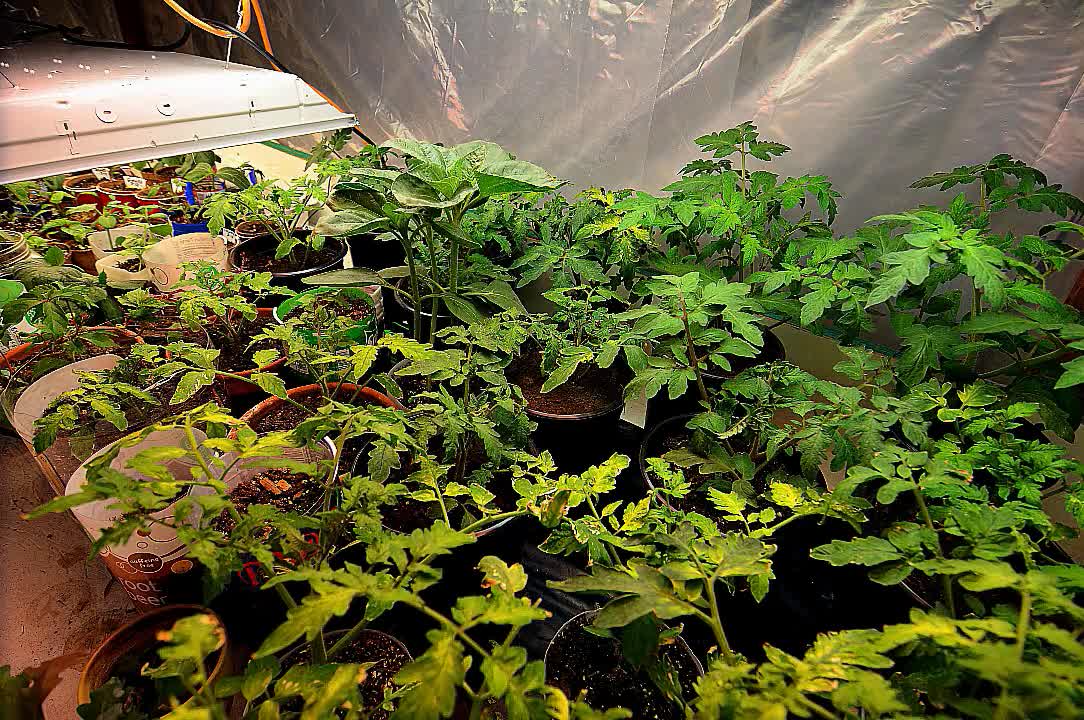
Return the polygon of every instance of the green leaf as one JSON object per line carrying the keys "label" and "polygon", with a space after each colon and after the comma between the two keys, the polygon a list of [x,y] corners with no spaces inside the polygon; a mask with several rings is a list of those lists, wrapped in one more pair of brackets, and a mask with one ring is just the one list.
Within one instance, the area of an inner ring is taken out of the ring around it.
{"label": "green leaf", "polygon": [[291,645],[302,637],[309,639],[315,638],[332,618],[341,616],[347,612],[356,595],[353,589],[345,588],[323,587],[321,594],[313,593],[306,596],[300,605],[290,609],[284,622],[272,631],[253,655],[256,659],[269,657]]}
{"label": "green leaf", "polygon": [[237,188],[242,190],[250,187],[251,183],[247,174],[242,170],[238,168],[228,167],[222,167],[217,170],[216,175],[223,180]]}
{"label": "green leaf", "polygon": [[430,644],[425,653],[399,671],[395,678],[396,683],[405,687],[410,686],[392,716],[395,720],[439,720],[450,716],[455,706],[456,689],[465,680],[464,651],[453,632],[442,630],[431,630],[425,635]]}
{"label": "green leaf", "polygon": [[387,219],[369,210],[362,208],[343,210],[327,214],[319,219],[312,233],[317,235],[333,237],[349,237],[378,231],[386,225]]}
{"label": "green leaf", "polygon": [[1077,357],[1062,365],[1064,372],[1059,378],[1055,385],[1055,389],[1060,389],[1072,387],[1084,383],[1084,357]]}
{"label": "green leaf", "polygon": [[834,566],[853,564],[871,566],[901,559],[900,551],[888,541],[878,537],[860,537],[850,541],[834,540],[830,543],[813,549],[810,554],[813,558],[827,562]]}
{"label": "green leaf", "polygon": [[283,398],[287,398],[287,389],[282,378],[272,373],[266,372],[254,372],[250,377],[262,390],[276,397]]}
{"label": "green leaf", "polygon": [[180,380],[177,384],[175,391],[170,401],[170,405],[177,405],[185,402],[195,395],[201,388],[211,385],[215,377],[215,372],[211,370],[188,371]]}
{"label": "green leaf", "polygon": [[44,252],[43,257],[46,263],[53,266],[60,266],[64,264],[65,256],[63,249],[57,246],[51,246]]}
{"label": "green leaf", "polygon": [[241,687],[242,695],[250,702],[263,694],[273,679],[280,671],[280,665],[278,659],[272,655],[251,660],[246,665]]}
{"label": "green leaf", "polygon": [[370,270],[355,267],[335,270],[304,278],[303,282],[309,285],[339,287],[382,285],[387,284],[382,276]]}
{"label": "green leaf", "polygon": [[502,160],[495,162],[487,163],[475,173],[480,197],[485,198],[501,194],[552,190],[561,186],[563,182],[553,177],[542,168],[529,162],[518,160]]}
{"label": "green leaf", "polygon": [[469,325],[482,321],[484,317],[482,314],[472,302],[463,296],[451,294],[446,294],[441,296],[441,298],[451,314],[461,321]]}
{"label": "green leaf", "polygon": [[964,334],[984,334],[1004,332],[1011,334],[1021,334],[1040,327],[1039,323],[1018,315],[1002,312],[986,312],[961,324],[960,332]]}

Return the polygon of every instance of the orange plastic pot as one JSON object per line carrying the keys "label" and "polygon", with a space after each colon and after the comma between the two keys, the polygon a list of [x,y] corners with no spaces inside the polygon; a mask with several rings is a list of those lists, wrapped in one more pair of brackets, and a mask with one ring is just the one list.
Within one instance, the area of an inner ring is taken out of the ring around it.
{"label": "orange plastic pot", "polygon": [[[0,368],[10,370],[16,364],[28,358],[39,344],[34,342],[26,342],[10,349],[0,355]],[[87,331],[96,330],[108,330],[117,335],[132,338],[135,343],[142,343],[143,339],[137,334],[123,328],[114,326],[94,326],[83,329]]]}
{"label": "orange plastic pot", "polygon": [[[368,387],[360,387],[352,383],[332,383],[326,385],[333,394],[332,399],[347,400],[352,398],[376,405],[402,411],[405,410],[404,406],[392,397]],[[272,396],[258,403],[239,418],[250,426],[279,408],[288,401]],[[287,391],[287,397],[298,402],[311,397],[323,395],[324,387],[318,383],[293,388]]]}

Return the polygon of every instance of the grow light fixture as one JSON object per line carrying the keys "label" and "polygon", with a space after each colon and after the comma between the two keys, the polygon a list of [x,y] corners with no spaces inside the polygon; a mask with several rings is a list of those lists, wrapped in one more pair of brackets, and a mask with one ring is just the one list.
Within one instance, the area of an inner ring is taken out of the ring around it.
{"label": "grow light fixture", "polygon": [[353,126],[355,117],[338,111],[295,75],[189,55],[86,46],[59,42],[41,42],[0,48],[0,183],[4,183],[312,133]]}

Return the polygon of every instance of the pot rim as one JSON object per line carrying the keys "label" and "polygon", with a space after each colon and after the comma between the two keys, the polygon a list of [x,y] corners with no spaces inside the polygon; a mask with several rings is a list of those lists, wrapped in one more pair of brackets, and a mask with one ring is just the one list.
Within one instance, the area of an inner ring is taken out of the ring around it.
{"label": "pot rim", "polygon": [[[552,646],[561,632],[579,618],[585,615],[590,615],[595,616],[601,611],[602,607],[596,604],[595,608],[584,610],[572,616],[561,625],[547,644],[543,659],[544,666],[548,667],[548,656]],[[697,673],[697,677],[702,677],[705,673],[704,668],[699,658],[689,645],[682,635],[678,634],[675,639],[680,641],[680,647],[684,648],[688,655],[693,661]]]}
{"label": "pot rim", "polygon": [[[367,398],[377,405],[400,411],[406,411],[405,407],[395,399],[385,394],[366,386],[359,386],[353,383],[328,382],[327,386],[337,392],[339,388],[343,388],[346,392],[359,391],[358,396]],[[239,419],[250,425],[253,421],[261,418],[277,404],[285,402],[282,398],[272,395],[258,403],[241,415]],[[323,392],[323,387],[319,382],[288,389],[287,396],[293,399]]]}
{"label": "pot rim", "polygon": [[[771,343],[773,349],[777,348],[779,357],[766,360],[764,362],[753,364],[747,369],[772,362],[782,362],[787,360],[786,348],[782,341],[775,332],[775,328],[769,328],[764,331],[763,335],[765,339],[761,351],[764,352]],[[702,374],[705,380],[710,380],[714,382],[723,382],[731,379],[744,371],[725,373],[726,374],[702,370]],[[754,360],[756,358],[739,358],[742,359]],[[770,336],[771,341],[767,340]]]}
{"label": "pot rim", "polygon": [[[470,532],[477,539],[481,539],[508,525],[517,519],[516,517],[508,517],[501,521],[480,530]],[[362,459],[365,451],[371,443],[371,440],[362,445],[360,450],[355,456],[350,468],[351,475],[357,475],[358,464]],[[382,523],[382,527],[389,532],[400,534],[408,534],[388,527]]]}
{"label": "pot rim", "polygon": [[[402,298],[401,293],[393,289],[390,293],[394,301],[404,311],[412,315],[415,309]],[[455,318],[450,314],[442,312],[438,310],[437,317],[438,321],[454,322]],[[424,318],[431,318],[432,314],[431,310],[419,309],[420,316]],[[409,278],[399,278],[393,284],[398,287],[409,282]],[[438,330],[442,328],[438,324]],[[405,290],[404,287],[399,289]]]}
{"label": "pot rim", "polygon": [[153,626],[165,616],[177,615],[176,621],[188,616],[200,614],[210,615],[222,630],[223,636],[223,645],[219,648],[217,661],[208,674],[207,683],[213,682],[224,670],[231,647],[227,629],[220,616],[211,609],[201,605],[191,604],[170,604],[146,612],[117,628],[98,644],[80,673],[77,691],[78,704],[84,704],[90,701],[90,692],[98,688],[90,688],[90,679],[87,671],[97,663],[101,662],[108,648],[120,638],[143,625]]}
{"label": "pot rim", "polygon": [[[338,245],[339,251],[337,257],[322,264],[309,268],[289,271],[271,272],[272,278],[281,279],[297,279],[321,273],[329,270],[342,263],[348,252],[348,246],[339,237],[326,236],[325,243],[333,241]],[[259,235],[242,239],[228,251],[227,263],[231,269],[244,271],[237,261],[240,251],[247,246],[250,248],[261,242],[274,242],[274,236],[269,233],[264,233]],[[311,234],[311,229],[294,230],[295,237],[298,234]]]}

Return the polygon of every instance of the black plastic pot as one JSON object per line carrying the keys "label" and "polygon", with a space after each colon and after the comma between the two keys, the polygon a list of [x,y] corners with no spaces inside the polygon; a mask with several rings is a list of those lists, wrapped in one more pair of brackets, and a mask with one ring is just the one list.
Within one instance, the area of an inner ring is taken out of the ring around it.
{"label": "black plastic pot", "polygon": [[[836,567],[810,557],[811,549],[835,540],[854,538],[854,529],[842,521],[811,516],[779,530],[769,541],[778,548],[772,559],[773,578],[767,595],[759,604],[746,589],[734,595],[719,594],[719,604],[723,618],[732,620],[724,626],[733,649],[752,658],[763,658],[763,644],[768,643],[787,652],[801,654],[821,632],[879,626],[886,623],[905,622],[912,606],[928,606],[914,588],[904,585],[885,587],[869,580],[866,568],[855,566]],[[638,457],[642,481],[649,490],[654,487],[647,470],[647,459],[658,455],[657,441],[662,434],[685,425],[694,415],[687,414],[670,418],[657,425],[644,437]],[[694,635],[689,638],[695,645],[698,638]],[[819,484],[826,485],[822,476]]]}
{"label": "black plastic pot", "polygon": [[[393,321],[406,329],[405,334],[412,337],[414,333],[414,307],[398,292],[389,290],[387,294],[392,294],[394,311]],[[423,301],[423,306],[420,311],[422,337],[414,339],[422,341],[428,341],[432,315],[432,299]],[[437,330],[448,327],[454,323],[454,318],[443,311],[442,304],[437,314]],[[409,293],[409,279],[404,278],[396,283],[399,288]]]}
{"label": "black plastic pot", "polygon": [[[287,287],[294,290],[306,289],[302,279],[341,267],[347,252],[346,245],[340,239],[329,237],[325,239],[325,247],[336,248],[331,259],[304,269],[289,271],[272,271],[272,284]],[[228,265],[235,270],[249,271],[257,269],[245,267],[240,261],[243,253],[265,254],[273,256],[278,243],[271,234],[264,234],[259,236],[243,240],[229,250]],[[303,238],[309,234],[309,230],[299,230],[294,233],[296,237]]]}
{"label": "black plastic pot", "polygon": [[402,245],[398,242],[393,240],[378,240],[374,234],[361,234],[345,238],[354,267],[366,268],[375,271],[406,265],[406,260]]}
{"label": "black plastic pot", "polygon": [[[701,372],[709,393],[727,380],[752,367],[786,359],[786,353],[783,343],[773,331],[769,330],[763,333],[764,344],[761,350],[756,356],[749,358],[727,356],[733,369],[728,373]],[[647,428],[675,415],[700,412],[700,398],[695,383],[690,383],[687,392],[681,397],[670,401],[665,388],[648,402],[647,415]]]}
{"label": "black plastic pot", "polygon": [[[632,711],[634,717],[684,717],[684,713],[676,703],[666,701],[646,672],[638,672],[627,664],[616,641],[590,634],[583,628],[597,616],[598,610],[588,610],[572,617],[559,628],[548,645],[545,652],[546,684],[560,688],[569,698],[578,697],[586,691],[586,700],[596,711],[622,706]],[[704,672],[700,660],[681,636],[665,648],[666,658],[675,665],[685,697],[690,698],[694,696],[693,685]],[[567,661],[588,661],[589,652],[599,656],[590,660],[602,660],[613,663],[608,666],[562,667]],[[639,687],[612,688],[606,686],[606,681],[613,682],[617,677]],[[594,671],[600,672],[603,681],[596,684],[591,683]],[[579,652],[585,653],[583,657],[571,656]],[[655,702],[657,707],[644,707]],[[605,647],[612,642],[613,648]]]}

